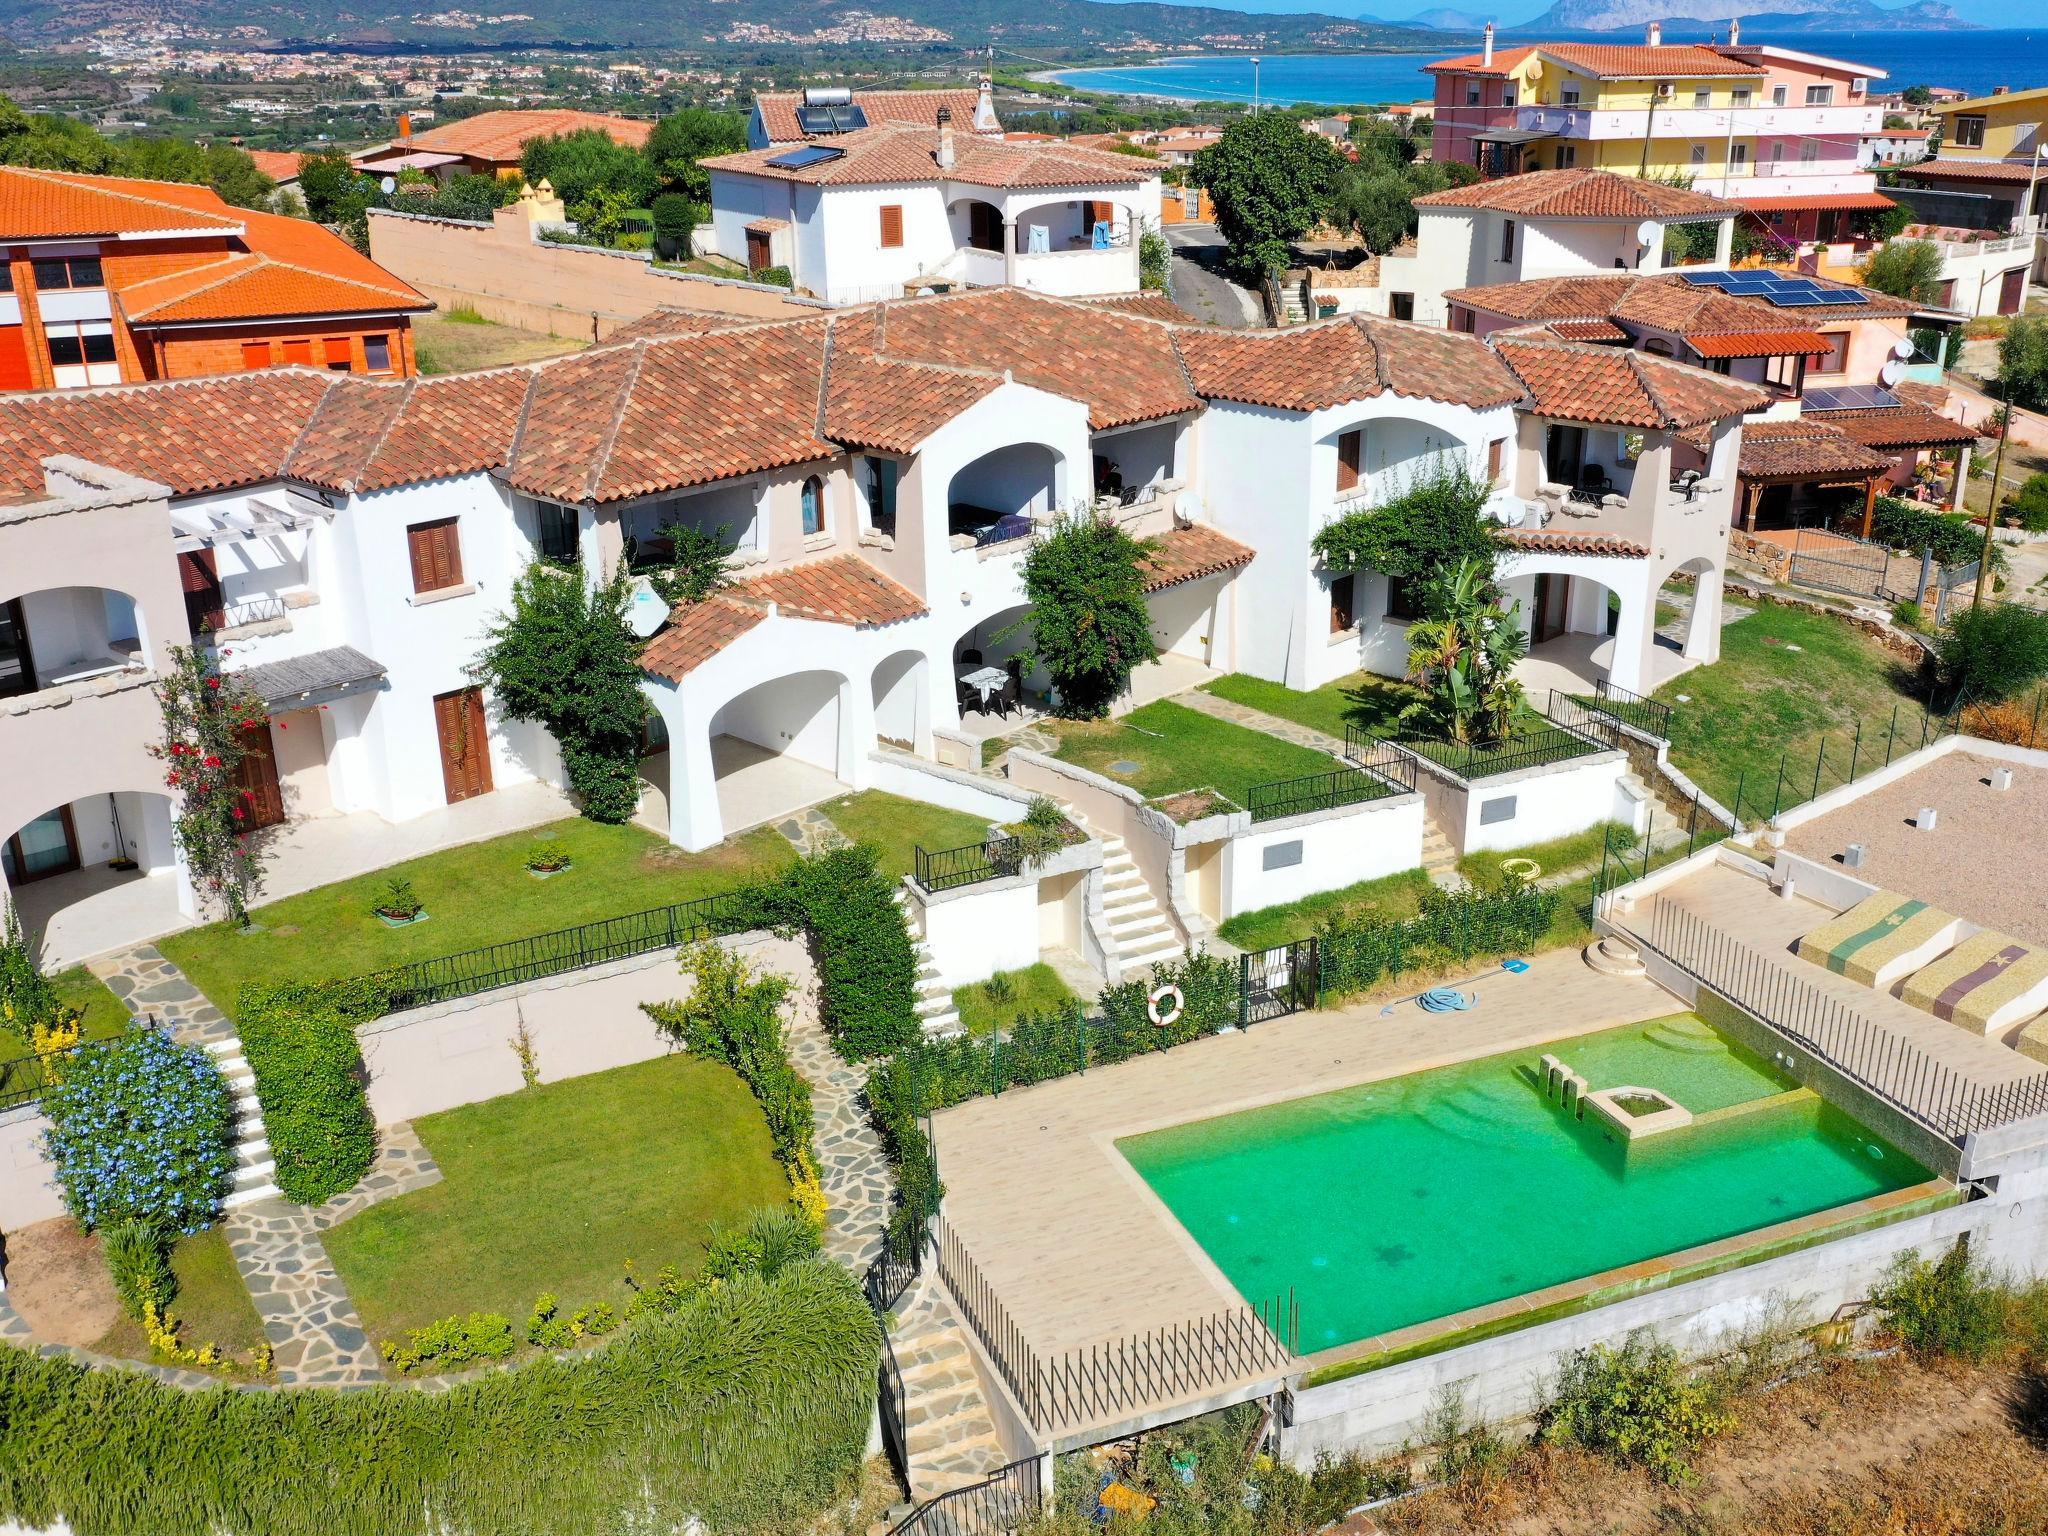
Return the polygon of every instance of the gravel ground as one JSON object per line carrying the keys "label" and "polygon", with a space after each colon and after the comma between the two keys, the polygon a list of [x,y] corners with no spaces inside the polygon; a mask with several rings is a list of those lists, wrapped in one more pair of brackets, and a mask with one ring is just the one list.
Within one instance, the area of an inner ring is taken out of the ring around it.
{"label": "gravel ground", "polygon": [[[1958,751],[1939,759],[1904,778],[1796,829],[1786,839],[1791,850],[1818,861],[1839,861],[1848,843],[1861,842],[1867,851],[1858,877],[2024,939],[2048,945],[2048,863],[2040,859],[2031,842],[2048,823],[2048,770],[2015,766],[2012,788],[1998,792],[1989,786],[1995,762]],[[1910,823],[1923,805],[1939,810],[1937,828],[1923,833]]]}

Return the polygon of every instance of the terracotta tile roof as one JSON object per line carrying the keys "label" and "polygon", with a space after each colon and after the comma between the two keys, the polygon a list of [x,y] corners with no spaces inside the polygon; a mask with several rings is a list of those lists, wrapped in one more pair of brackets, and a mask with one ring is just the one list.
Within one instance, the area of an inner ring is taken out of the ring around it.
{"label": "terracotta tile roof", "polygon": [[1255,556],[1254,550],[1203,524],[1175,528],[1150,540],[1144,560],[1144,591],[1152,592],[1246,566]]}
{"label": "terracotta tile roof", "polygon": [[1686,343],[1697,355],[1707,358],[1748,358],[1787,355],[1826,355],[1832,352],[1832,344],[1818,333],[1802,330],[1781,330],[1777,331],[1736,332],[1690,336]]}
{"label": "terracotta tile roof", "polygon": [[1483,54],[1470,54],[1424,66],[1426,72],[1440,71],[1498,76],[1508,74],[1534,52],[1595,77],[1615,79],[1675,78],[1764,74],[1762,66],[1725,56],[1708,47],[1697,45],[1648,46],[1565,43],[1541,43],[1513,48],[1496,49],[1492,67],[1483,65]]}
{"label": "terracotta tile roof", "polygon": [[997,287],[941,296],[890,301],[844,315],[835,322],[835,343],[901,360],[1009,372],[1017,381],[1087,404],[1092,429],[1101,430],[1196,410],[1202,402],[1190,388],[1174,343],[1187,332],[1094,306],[1031,295],[1014,288]]}
{"label": "terracotta tile roof", "polygon": [[1737,383],[1709,371],[1623,349],[1579,345],[1524,337],[1496,336],[1491,342],[1498,355],[1524,384],[1533,409],[1541,415],[1557,419],[1646,428],[1684,428],[1763,408],[1771,397],[1762,389]]}
{"label": "terracotta tile roof", "polygon": [[698,162],[710,170],[759,176],[813,185],[869,185],[943,180],[990,187],[1135,186],[1160,175],[1159,162],[1059,141],[1044,143],[1007,142],[955,130],[955,164],[945,171],[937,163],[939,134],[933,129],[895,125],[880,125],[816,141],[839,152],[836,156],[796,167],[772,164],[789,153],[786,144],[709,158]]}
{"label": "terracotta tile roof", "polygon": [[1135,294],[1079,297],[1079,301],[1096,308],[1179,324],[1196,323],[1190,315],[1176,306],[1168,295],[1155,291]]}
{"label": "terracotta tile roof", "polygon": [[2016,162],[1938,157],[1898,167],[1900,174],[1909,178],[1924,175],[1940,176],[1955,179],[2025,182],[2033,175],[2032,163],[2025,161]]}
{"label": "terracotta tile roof", "polygon": [[[907,124],[929,128],[937,125],[937,111],[943,106],[951,109],[956,132],[970,131],[978,109],[979,93],[974,89],[854,91],[852,102],[863,109],[870,124]],[[757,96],[755,101],[770,143],[785,144],[807,138],[797,119],[797,109],[802,103],[801,93],[771,93]]]}
{"label": "terracotta tile roof", "polygon": [[775,604],[781,615],[834,623],[878,627],[922,616],[928,611],[921,599],[855,554],[846,553],[770,571],[734,584],[730,591],[743,601]]}
{"label": "terracotta tile roof", "polygon": [[1329,322],[1275,332],[1181,331],[1176,338],[1196,391],[1205,396],[1302,412],[1387,393],[1446,401],[1478,408],[1509,403],[1521,397],[1522,389],[1483,342],[1464,334],[1355,314]]}
{"label": "terracotta tile roof", "polygon": [[753,323],[752,318],[723,313],[698,312],[671,306],[661,306],[610,332],[605,338],[606,344],[661,337],[698,334]]}
{"label": "terracotta tile roof", "polygon": [[1899,399],[1922,405],[1939,413],[1945,413],[1950,401],[1950,392],[1945,385],[1909,380],[1902,380],[1890,390]]}
{"label": "terracotta tile roof", "polygon": [[1630,341],[1629,333],[1608,319],[1586,319],[1553,321],[1547,327],[1548,331],[1560,339],[1570,341],[1612,343]]}
{"label": "terracotta tile roof", "polygon": [[653,122],[578,110],[553,108],[534,110],[496,110],[435,126],[391,146],[416,151],[439,151],[502,163],[517,163],[528,141],[596,128],[630,149],[644,146],[654,127]]}
{"label": "terracotta tile roof", "polygon": [[262,150],[246,150],[248,154],[259,170],[275,181],[282,182],[297,179],[303,157],[300,152],[286,152]]}
{"label": "terracotta tile roof", "polygon": [[393,383],[344,378],[328,394],[283,468],[289,476],[342,490],[368,492],[457,475],[495,470],[506,463],[532,376],[522,369],[502,369]]}
{"label": "terracotta tile roof", "polygon": [[1538,530],[1502,528],[1496,534],[1502,544],[1510,548],[1531,552],[1647,559],[1650,550],[1642,544],[1588,530]]}
{"label": "terracotta tile roof", "polygon": [[[1748,480],[1866,477],[1892,469],[1895,459],[1860,446],[1828,424],[1803,418],[1783,421],[1764,420],[1744,423],[1737,474]],[[1704,430],[1682,434],[1688,442],[1704,451],[1708,442]]]}
{"label": "terracotta tile roof", "polygon": [[1917,403],[1906,403],[1894,408],[1807,412],[1806,419],[1829,424],[1854,441],[1875,449],[1943,446],[1977,442],[1976,432]]}
{"label": "terracotta tile roof", "polygon": [[824,391],[824,435],[837,443],[907,454],[942,425],[1004,385],[1002,374],[984,369],[972,370],[893,360],[836,346],[829,355]]}
{"label": "terracotta tile roof", "polygon": [[1476,310],[1524,322],[1603,318],[1652,327],[1684,336],[1812,328],[1810,322],[1840,318],[1872,319],[1912,313],[1916,306],[1876,291],[1820,278],[1809,279],[1823,288],[1861,296],[1861,302],[1783,307],[1760,295],[1732,295],[1710,285],[1693,285],[1674,273],[1647,275],[1616,273],[1538,279],[1448,290],[1445,300]]}
{"label": "terracotta tile roof", "polygon": [[1422,67],[1424,71],[1482,75],[1491,77],[1506,76],[1537,50],[1533,44],[1515,47],[1496,48],[1492,65],[1485,64],[1483,53],[1474,53],[1437,61]]}
{"label": "terracotta tile roof", "polygon": [[702,602],[673,609],[665,626],[651,638],[639,656],[642,672],[677,682],[734,640],[767,619],[767,611],[717,594]]}
{"label": "terracotta tile roof", "polygon": [[1894,200],[1873,191],[1789,196],[1744,197],[1737,199],[1744,210],[1753,213],[1767,213],[1777,211],[1832,210],[1843,211],[1879,211],[1896,206]]}
{"label": "terracotta tile roof", "polygon": [[256,319],[304,315],[422,312],[433,308],[431,300],[369,259],[332,232],[309,221],[250,210],[243,213],[245,251],[224,253],[216,261],[130,284],[118,290],[122,310],[131,324],[147,326],[215,320]]}
{"label": "terracotta tile roof", "polygon": [[208,188],[127,178],[93,176],[10,166],[0,167],[0,239],[70,238],[133,232],[205,231],[232,234],[243,226],[244,214],[230,207]]}
{"label": "terracotta tile roof", "polygon": [[1595,168],[1535,171],[1497,178],[1414,198],[1417,208],[1481,208],[1536,217],[1622,219],[1737,217],[1742,210],[1731,202],[1667,184]]}
{"label": "terracotta tile roof", "polygon": [[71,454],[167,485],[174,493],[191,494],[256,485],[274,480],[319,404],[340,377],[310,370],[290,369],[161,383],[31,395],[0,396],[0,494],[41,494],[44,482],[39,460],[52,454]]}

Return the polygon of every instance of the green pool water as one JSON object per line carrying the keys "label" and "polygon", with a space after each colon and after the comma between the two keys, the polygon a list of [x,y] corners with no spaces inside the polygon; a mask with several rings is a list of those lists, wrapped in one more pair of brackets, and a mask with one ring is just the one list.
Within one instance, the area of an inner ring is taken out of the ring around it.
{"label": "green pool water", "polygon": [[[1835,1109],[1811,1097],[1667,1133],[1625,1148],[1594,1121],[1572,1119],[1535,1087],[1539,1050],[1526,1050],[1124,1139],[1117,1147],[1246,1299],[1256,1302],[1293,1290],[1300,1304],[1302,1352],[1322,1349],[1817,1212],[1929,1179],[1930,1172]],[[1631,1085],[1660,1089],[1696,1115],[1773,1096],[1795,1085],[1697,1019],[1682,1017],[1577,1037],[1549,1048],[1597,1089]]]}

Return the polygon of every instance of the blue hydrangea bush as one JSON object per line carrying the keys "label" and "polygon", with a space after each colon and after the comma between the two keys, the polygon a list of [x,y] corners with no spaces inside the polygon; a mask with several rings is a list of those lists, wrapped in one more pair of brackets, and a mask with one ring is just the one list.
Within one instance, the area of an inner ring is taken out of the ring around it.
{"label": "blue hydrangea bush", "polygon": [[61,1079],[45,1090],[41,1104],[51,1126],[44,1144],[71,1213],[88,1229],[129,1218],[152,1222],[165,1232],[192,1233],[209,1226],[231,1186],[235,1113],[229,1087],[205,1050],[176,1044],[157,1029],[139,1027],[105,1044],[80,1050],[63,1063]]}

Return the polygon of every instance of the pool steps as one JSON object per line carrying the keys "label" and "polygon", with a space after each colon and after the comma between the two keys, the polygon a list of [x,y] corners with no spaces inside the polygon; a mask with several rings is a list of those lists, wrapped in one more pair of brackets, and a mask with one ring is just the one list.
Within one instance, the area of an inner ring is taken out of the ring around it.
{"label": "pool steps", "polygon": [[1635,946],[1616,934],[1610,934],[1587,946],[1582,953],[1585,964],[1600,974],[1618,978],[1643,977],[1647,972],[1640,953]]}

